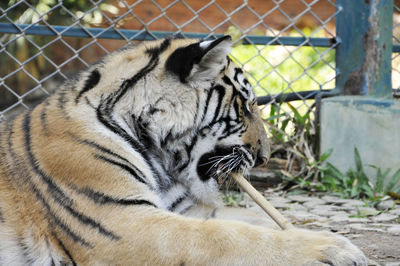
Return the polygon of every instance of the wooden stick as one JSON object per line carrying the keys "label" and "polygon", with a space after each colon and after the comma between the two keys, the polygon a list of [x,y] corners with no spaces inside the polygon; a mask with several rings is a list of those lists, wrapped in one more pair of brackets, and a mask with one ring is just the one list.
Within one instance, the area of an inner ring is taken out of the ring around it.
{"label": "wooden stick", "polygon": [[248,193],[251,198],[281,227],[282,230],[291,229],[295,227],[276,209],[261,195],[261,193],[256,190],[243,176],[243,175],[236,173],[231,173],[232,178],[236,181],[243,190]]}

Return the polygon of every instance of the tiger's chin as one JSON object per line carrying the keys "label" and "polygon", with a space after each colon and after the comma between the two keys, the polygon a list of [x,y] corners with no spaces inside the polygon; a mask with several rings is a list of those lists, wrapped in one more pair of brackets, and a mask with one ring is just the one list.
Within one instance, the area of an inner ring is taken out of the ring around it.
{"label": "tiger's chin", "polygon": [[228,177],[230,173],[243,173],[252,168],[255,162],[252,155],[245,147],[241,146],[218,146],[212,151],[204,154],[200,158],[197,165],[197,171],[198,175],[202,181],[206,181],[211,178],[215,179],[219,185]]}

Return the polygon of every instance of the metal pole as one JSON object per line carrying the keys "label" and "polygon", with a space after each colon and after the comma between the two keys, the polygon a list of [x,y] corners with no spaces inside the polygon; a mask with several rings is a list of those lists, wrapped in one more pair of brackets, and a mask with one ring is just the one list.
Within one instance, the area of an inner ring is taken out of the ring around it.
{"label": "metal pole", "polygon": [[392,98],[391,71],[392,39],[393,7],[393,0],[337,0],[337,7],[340,11],[336,19],[337,41],[340,42],[336,51],[336,62],[337,74],[336,87],[345,95],[365,95],[388,98]]}

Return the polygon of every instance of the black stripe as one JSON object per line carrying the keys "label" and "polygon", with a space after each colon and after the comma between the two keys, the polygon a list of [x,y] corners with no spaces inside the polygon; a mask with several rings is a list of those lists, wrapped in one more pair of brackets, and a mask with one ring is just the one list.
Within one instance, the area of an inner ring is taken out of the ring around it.
{"label": "black stripe", "polygon": [[113,118],[112,115],[115,104],[124,96],[129,89],[133,88],[136,83],[146,75],[152,71],[157,65],[159,61],[159,56],[162,52],[166,50],[170,44],[170,40],[164,40],[164,41],[159,48],[148,49],[146,53],[151,54],[151,57],[148,64],[144,67],[136,74],[131,78],[123,82],[119,90],[109,95],[106,99],[102,100],[97,108],[97,117],[100,122],[111,131],[118,135],[128,142],[132,148],[139,152],[151,169],[155,176],[157,180],[161,180],[160,174],[156,170],[152,164],[148,153],[144,146],[133,138],[120,126],[116,122]]}
{"label": "black stripe", "polygon": [[187,158],[186,162],[183,163],[177,170],[178,173],[181,173],[189,164],[191,160],[191,153],[194,147],[197,143],[198,139],[198,135],[196,134],[189,142],[189,144],[186,144],[184,148]]}
{"label": "black stripe", "polygon": [[179,172],[182,172],[185,167],[188,166],[191,159],[191,153],[195,145],[197,144],[198,140],[198,135],[197,133],[189,143],[189,145],[185,145],[185,150],[187,154],[188,160],[188,162],[181,167]]}
{"label": "black stripe", "polygon": [[228,132],[227,130],[225,134],[218,137],[218,139],[219,141],[229,137],[230,136],[242,130],[241,134],[242,133],[246,130],[242,131],[243,125],[242,123],[240,126],[234,129],[230,129]]}
{"label": "black stripe", "polygon": [[50,103],[49,99],[48,99],[41,105],[42,109],[40,114],[40,118],[43,131],[47,134],[48,133],[47,116],[47,107],[48,107]]}
{"label": "black stripe", "polygon": [[137,138],[140,142],[143,147],[147,149],[151,149],[154,144],[154,142],[149,133],[147,128],[148,124],[147,122],[143,121],[143,115],[141,114],[138,118],[134,115],[131,116],[133,121],[134,121],[133,125],[135,133]]}
{"label": "black stripe", "polygon": [[210,218],[215,218],[216,216],[217,208],[214,208],[210,215]]}
{"label": "black stripe", "polygon": [[236,68],[234,69],[235,71],[234,79],[237,83],[238,81],[238,76],[239,74],[243,74],[243,70],[240,68]]}
{"label": "black stripe", "polygon": [[213,90],[212,88],[208,91],[207,96],[207,98],[205,104],[204,111],[203,109],[202,119],[205,119],[208,111],[210,101],[213,94]]}
{"label": "black stripe", "polygon": [[98,69],[94,69],[86,80],[83,88],[79,93],[75,100],[75,103],[78,103],[79,99],[81,98],[83,94],[87,92],[91,89],[95,87],[98,83],[101,77],[100,73],[99,73]]}
{"label": "black stripe", "polygon": [[32,265],[33,263],[33,261],[28,251],[29,251],[29,249],[25,243],[24,243],[22,238],[18,238],[18,244],[17,242],[18,247],[22,250],[22,254],[24,258],[26,266],[27,265]]}
{"label": "black stripe", "polygon": [[189,205],[191,206],[188,206],[179,212],[179,214],[183,215],[185,213],[190,209],[194,206],[193,205]]}
{"label": "black stripe", "polygon": [[87,105],[91,107],[92,109],[96,110],[96,108],[90,101],[86,95],[84,98],[84,99]]}
{"label": "black stripe", "polygon": [[195,90],[196,92],[196,110],[195,115],[193,120],[195,124],[196,122],[197,124],[198,115],[199,117],[200,112],[199,107],[200,109],[200,94],[199,90]]}
{"label": "black stripe", "polygon": [[94,201],[95,203],[103,205],[112,204],[128,206],[133,205],[147,205],[152,206],[157,208],[157,206],[153,203],[149,201],[141,199],[124,199],[116,198],[112,196],[104,194],[105,193],[95,191],[89,188],[80,189],[76,188],[74,188],[76,192],[77,192],[84,195]]}
{"label": "black stripe", "polygon": [[70,132],[67,133],[76,141],[82,144],[84,144],[94,148],[108,154],[113,156],[128,163],[130,163],[127,159],[114,152],[107,148],[93,141],[78,138],[77,136]]}
{"label": "black stripe", "polygon": [[184,137],[189,135],[193,132],[194,128],[192,127],[191,127],[181,132],[176,134],[172,134],[172,130],[168,132],[164,138],[160,140],[160,146],[163,147],[168,146],[168,143],[171,142],[172,142],[178,139],[182,139]]}
{"label": "black stripe", "polygon": [[232,98],[229,105],[231,110],[232,110],[232,107],[235,114],[235,118],[229,115],[229,118],[233,121],[237,123],[240,123],[242,119],[240,116],[239,108],[239,104],[237,98],[238,97],[232,97]]}
{"label": "black stripe", "polygon": [[166,39],[161,43],[160,47],[156,47],[147,49],[146,52],[148,54],[152,56],[153,57],[157,57],[169,47],[171,43],[170,44],[170,39]]}
{"label": "black stripe", "polygon": [[6,222],[5,221],[1,208],[0,209],[0,222],[2,223]]}
{"label": "black stripe", "polygon": [[34,184],[30,182],[30,187],[33,192],[38,200],[41,202],[50,218],[52,223],[55,224],[61,228],[66,234],[68,236],[75,242],[78,242],[84,246],[91,248],[93,248],[93,246],[88,242],[80,236],[75,233],[58,217],[52,212],[50,207],[49,205],[44,198],[44,196],[42,195]]}
{"label": "black stripe", "polygon": [[168,210],[173,211],[174,211],[175,208],[186,199],[188,195],[185,192],[184,194],[176,199],[170,206],[169,208],[168,206]]}
{"label": "black stripe", "polygon": [[119,91],[118,92],[116,97],[112,100],[113,105],[111,107],[113,108],[114,106],[127,91],[128,89],[133,87],[141,78],[153,70],[157,65],[159,61],[159,55],[163,52],[168,48],[170,44],[170,40],[166,39],[165,39],[160,46],[161,47],[156,47],[145,50],[147,51],[145,52],[151,56],[149,63],[130,79],[124,81],[121,86]]}
{"label": "black stripe", "polygon": [[63,115],[67,120],[70,119],[70,118],[66,110],[65,109],[65,105],[68,101],[68,98],[66,98],[67,91],[66,90],[62,90],[58,93],[57,106],[61,111],[62,111]]}
{"label": "black stripe", "polygon": [[[78,242],[85,246],[90,247],[92,247],[89,243],[79,236],[72,232],[70,228],[65,225],[51,210],[50,207],[45,200],[43,196],[32,182],[30,179],[26,178],[24,180],[29,186],[38,200],[42,203],[47,212],[47,213],[52,221],[56,224],[70,237],[76,242]],[[13,161],[15,162],[19,162],[22,160],[18,159],[18,155],[14,152],[12,145],[12,141],[11,139],[14,132],[11,128],[12,124],[10,124],[10,129],[8,139],[9,151]],[[21,174],[13,174],[14,177],[19,176],[21,176]],[[25,169],[24,165],[19,164],[21,168]],[[10,169],[10,171],[14,171],[12,170]]]}
{"label": "black stripe", "polygon": [[73,200],[68,197],[53,181],[44,171],[40,169],[36,162],[38,162],[34,155],[32,149],[31,145],[30,124],[30,114],[28,113],[25,117],[23,125],[23,130],[25,133],[25,146],[29,161],[31,166],[34,171],[41,179],[47,186],[47,190],[56,202],[66,209],[70,214],[83,224],[91,226],[93,228],[97,228],[98,232],[114,240],[118,240],[121,238],[110,231],[106,229],[98,222],[80,212],[76,211],[73,207]]}
{"label": "black stripe", "polygon": [[[331,265],[329,266],[334,266],[334,265],[331,261],[325,260],[320,260],[318,261],[324,264]],[[357,265],[357,263],[352,264],[355,265]]]}
{"label": "black stripe", "polygon": [[224,87],[220,85],[216,85],[213,89],[218,93],[218,97],[217,106],[215,109],[214,116],[212,121],[216,121],[218,116],[220,112],[221,106],[223,102],[223,98],[225,95],[225,89]]}
{"label": "black stripe", "polygon": [[138,181],[142,183],[147,185],[147,183],[136,171],[136,169],[132,168],[131,167],[127,165],[116,161],[105,157],[101,155],[97,155],[97,153],[94,157],[97,159],[103,160],[104,161],[113,165],[115,165],[128,172]]}
{"label": "black stripe", "polygon": [[53,237],[56,239],[58,244],[61,248],[65,254],[69,259],[73,266],[76,266],[77,265],[70,252],[66,247],[63,242],[59,239],[55,232],[52,232]]}
{"label": "black stripe", "polygon": [[233,87],[234,88],[235,88],[234,85],[228,76],[224,75],[222,79],[223,79],[224,83]]}
{"label": "black stripe", "polygon": [[103,146],[92,141],[86,140],[82,140],[77,137],[74,134],[70,133],[68,134],[76,141],[82,144],[84,144],[94,148],[105,153],[113,156],[123,161],[129,165],[131,169],[129,171],[130,173],[133,172],[136,174],[134,176],[140,179],[144,181],[144,183],[148,185],[152,188],[151,184],[150,184],[143,180],[147,179],[145,177],[145,176],[142,171],[141,171],[136,167],[132,164],[131,165],[130,161],[118,154]]}

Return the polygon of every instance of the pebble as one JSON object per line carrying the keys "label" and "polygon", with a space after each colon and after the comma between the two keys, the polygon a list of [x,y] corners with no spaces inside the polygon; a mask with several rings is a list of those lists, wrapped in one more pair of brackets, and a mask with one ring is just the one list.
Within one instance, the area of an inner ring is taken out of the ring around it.
{"label": "pebble", "polygon": [[380,214],[374,217],[372,217],[372,220],[375,222],[387,222],[395,220],[398,216],[386,213],[381,213],[383,214]]}
{"label": "pebble", "polygon": [[400,235],[400,224],[393,224],[395,225],[391,225],[387,230],[388,232],[393,234],[396,235]]}
{"label": "pebble", "polygon": [[400,262],[389,262],[384,265],[386,266],[400,266]]}
{"label": "pebble", "polygon": [[318,215],[323,216],[329,217],[337,215],[337,211],[331,208],[326,208],[330,206],[320,206],[317,208],[311,209],[310,212],[311,213]]}
{"label": "pebble", "polygon": [[330,217],[330,220],[333,222],[339,223],[340,222],[348,222],[349,220],[350,219],[348,214],[346,213],[341,213]]}
{"label": "pebble", "polygon": [[387,210],[392,208],[395,204],[395,202],[394,201],[390,199],[391,200],[386,200],[379,203],[376,207],[378,210]]}
{"label": "pebble", "polygon": [[319,198],[313,197],[315,198],[311,198],[313,199],[304,203],[303,202],[303,206],[305,206],[307,208],[311,209],[317,206],[325,206],[326,202],[322,200]]}
{"label": "pebble", "polygon": [[[326,230],[338,233],[345,232],[346,236],[352,239],[364,235],[364,232],[374,232],[383,233],[400,236],[400,205],[390,199],[379,203],[375,208],[366,206],[366,203],[360,200],[350,199],[343,199],[335,196],[327,195],[320,197],[300,195],[293,195],[285,196],[283,193],[280,197],[272,194],[267,196],[273,206],[282,209],[282,214],[297,227],[302,228],[313,228],[317,230]],[[383,265],[396,266],[400,266],[399,262],[390,262]],[[368,265],[381,265],[371,260]]]}
{"label": "pebble", "polygon": [[364,202],[360,200],[349,199],[351,200],[346,200],[346,202],[341,206],[344,207],[349,207],[353,208],[356,207],[365,206],[365,202]]}
{"label": "pebble", "polygon": [[297,202],[302,203],[311,201],[315,198],[311,197],[310,197],[302,195],[291,195],[287,197],[287,198],[293,202]]}
{"label": "pebble", "polygon": [[353,215],[357,214],[357,209],[361,207],[353,206],[352,206],[344,204],[345,205],[340,206],[332,205],[336,207],[337,207],[338,210],[345,211],[351,213]]}
{"label": "pebble", "polygon": [[282,202],[287,203],[291,202],[291,200],[287,199],[287,198],[272,194],[268,194],[267,196],[266,194],[266,198],[270,201]]}
{"label": "pebble", "polygon": [[373,260],[369,259],[368,260],[368,266],[380,266],[380,264]]}
{"label": "pebble", "polygon": [[396,205],[396,208],[392,210],[389,211],[390,214],[397,215],[399,218],[400,216],[400,205]]}
{"label": "pebble", "polygon": [[289,217],[290,217],[296,221],[304,222],[307,221],[311,222],[316,221],[322,220],[326,219],[317,215],[311,214],[309,212],[303,211],[293,211],[287,210],[282,213],[286,216]]}
{"label": "pebble", "polygon": [[[327,230],[338,231],[348,230],[351,236],[352,230],[365,231],[384,232],[396,235],[400,235],[400,210],[400,205],[389,199],[378,204],[377,208],[367,207],[364,201],[352,199],[344,199],[330,195],[324,195],[323,197],[299,195],[286,195],[283,193],[269,193],[265,196],[271,204],[276,208],[280,209],[282,213],[289,220],[301,227],[308,228],[319,228]],[[254,202],[248,205],[256,207]]]}
{"label": "pebble", "polygon": [[330,204],[334,204],[339,205],[345,204],[348,200],[339,198],[339,197],[332,196],[326,195],[328,196],[323,196],[321,199],[325,201]]}
{"label": "pebble", "polygon": [[365,231],[381,232],[385,232],[385,230],[384,229],[368,226],[368,224],[362,223],[353,223],[355,224],[350,224],[346,225],[346,228],[349,229]]}
{"label": "pebble", "polygon": [[342,213],[338,213],[335,215],[330,217],[330,218],[332,221],[333,222],[340,223],[338,222],[355,223],[365,223],[370,222],[370,219],[366,218],[353,217],[349,216],[349,214],[345,212],[340,212]]}
{"label": "pebble", "polygon": [[289,207],[288,210],[297,211],[307,211],[307,208],[302,205],[298,203],[292,203],[290,205],[289,203]]}
{"label": "pebble", "polygon": [[374,216],[379,214],[379,210],[378,212],[375,208],[367,207],[357,207],[356,209],[356,213],[361,216]]}
{"label": "pebble", "polygon": [[271,203],[269,204],[271,204],[276,208],[282,209],[286,209],[290,208],[290,206],[291,204],[287,202],[281,201],[276,201],[275,199],[273,200],[268,201]]}
{"label": "pebble", "polygon": [[370,219],[365,217],[356,217],[348,216],[348,220],[346,220],[347,222],[358,223],[365,223],[370,222]]}
{"label": "pebble", "polygon": [[371,223],[368,225],[377,227],[382,228],[387,228],[393,225],[390,223]]}
{"label": "pebble", "polygon": [[367,230],[366,226],[364,225],[366,224],[360,223],[355,223],[351,224],[348,224],[344,227],[347,229],[363,230]]}

